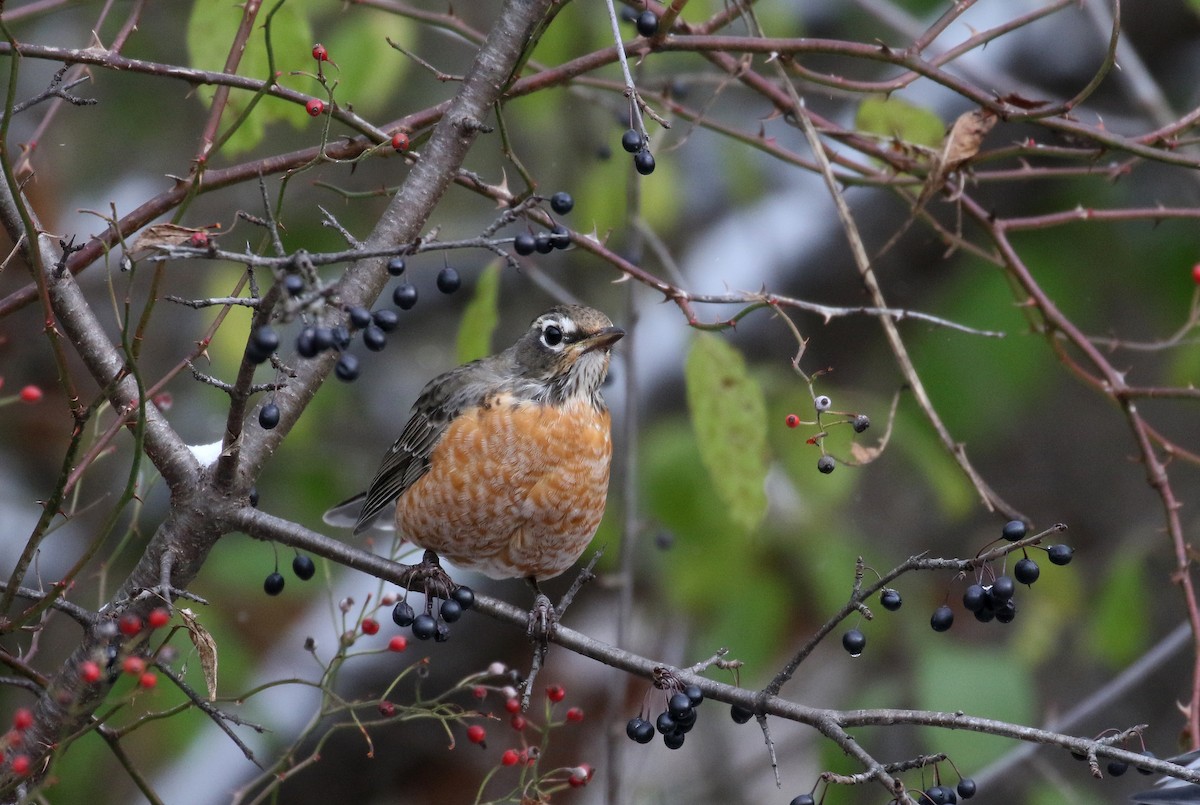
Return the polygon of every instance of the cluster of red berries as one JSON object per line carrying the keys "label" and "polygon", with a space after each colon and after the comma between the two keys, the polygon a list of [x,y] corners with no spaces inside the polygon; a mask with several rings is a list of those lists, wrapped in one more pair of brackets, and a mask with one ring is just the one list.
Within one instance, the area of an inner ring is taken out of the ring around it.
{"label": "cluster of red berries", "polygon": [[[1014,564],[1012,577],[1004,573],[997,575],[992,567],[980,568],[976,580],[966,588],[963,594],[963,605],[966,610],[973,613],[977,621],[985,623],[995,621],[1006,624],[1015,619],[1017,611],[1015,596],[1018,584],[1031,585],[1040,577],[1040,567],[1028,554],[1028,549],[1024,549],[1024,555]],[[944,632],[952,627],[954,620],[954,610],[946,603],[934,610],[930,623],[933,631]],[[1045,548],[1050,563],[1061,566],[1070,563],[1074,550],[1066,544],[1053,544]],[[1014,520],[1008,522],[1002,529],[1001,539],[1013,542],[1023,539],[1028,531],[1023,521]]]}
{"label": "cluster of red berries", "polygon": [[682,748],[686,734],[694,728],[697,718],[697,709],[704,699],[703,693],[697,685],[688,685],[669,693],[664,708],[657,716],[653,724],[640,713],[627,723],[626,734],[632,740],[641,744],[649,743],[657,733],[662,735],[664,744],[671,750]]}
{"label": "cluster of red berries", "polygon": [[25,733],[33,726],[35,719],[33,711],[28,708],[23,707],[17,709],[13,716],[12,727],[0,741],[0,763],[7,761],[11,773],[17,776],[22,777],[29,773],[31,766],[31,760],[29,756],[21,751],[25,741]]}
{"label": "cluster of red berries", "polygon": [[412,635],[420,640],[434,639],[437,643],[448,641],[450,634],[449,624],[458,621],[464,612],[474,604],[474,594],[470,587],[460,585],[440,604],[436,617],[434,613],[434,603],[437,599],[431,595],[426,596],[424,612],[418,614],[406,600],[397,601],[392,612],[392,620],[400,627],[411,627]]}

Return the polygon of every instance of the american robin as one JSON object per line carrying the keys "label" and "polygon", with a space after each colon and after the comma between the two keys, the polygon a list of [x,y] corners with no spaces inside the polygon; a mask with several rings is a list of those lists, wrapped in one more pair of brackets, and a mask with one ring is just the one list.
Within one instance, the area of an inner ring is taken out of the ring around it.
{"label": "american robin", "polygon": [[404,539],[457,565],[496,578],[527,578],[533,583],[560,575],[574,564],[592,539],[605,509],[611,457],[610,415],[599,390],[608,370],[612,345],[625,334],[605,314],[582,305],[559,305],[537,317],[516,343],[499,354],[462,365],[433,379],[424,387],[399,438],[387,453],[368,491],[325,513],[326,523],[345,526],[353,516],[355,533],[361,533],[394,504],[396,530]]}

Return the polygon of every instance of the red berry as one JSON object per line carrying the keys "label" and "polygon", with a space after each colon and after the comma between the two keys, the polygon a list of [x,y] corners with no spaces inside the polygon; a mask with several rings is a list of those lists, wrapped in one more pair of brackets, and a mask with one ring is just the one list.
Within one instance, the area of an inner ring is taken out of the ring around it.
{"label": "red berry", "polygon": [[30,769],[30,759],[25,755],[21,754],[15,756],[12,760],[11,765],[11,769],[14,774],[21,776],[26,775]]}
{"label": "red berry", "polygon": [[100,678],[101,672],[99,665],[92,661],[86,661],[80,664],[80,674],[81,678],[84,682],[89,684],[97,682]]}
{"label": "red berry", "polygon": [[199,231],[192,234],[189,239],[189,245],[194,248],[205,248],[209,246],[210,240],[207,232]]}
{"label": "red berry", "polygon": [[516,731],[523,731],[527,725],[527,721],[525,717],[519,714],[517,714],[512,716],[511,725]]}
{"label": "red berry", "polygon": [[400,635],[392,637],[389,641],[388,646],[388,650],[394,652],[402,652],[406,650],[407,646],[407,637]]}
{"label": "red berry", "polygon": [[1200,263],[1193,265],[1192,274],[1193,279],[1196,284],[1200,285]]}
{"label": "red berry", "polygon": [[138,685],[145,689],[151,689],[155,687],[157,683],[157,675],[151,672],[144,672],[139,678]]}
{"label": "red berry", "polygon": [[546,692],[548,698],[551,702],[556,703],[561,702],[565,697],[565,689],[560,685],[552,685],[547,687]]}
{"label": "red berry", "polygon": [[125,659],[122,664],[122,669],[125,673],[133,675],[140,675],[144,673],[146,665],[142,658],[135,656],[130,656]]}
{"label": "red berry", "polygon": [[122,634],[128,636],[133,636],[137,634],[142,630],[143,624],[141,619],[138,615],[131,613],[127,613],[119,618],[119,629]]}
{"label": "red berry", "polygon": [[519,699],[515,698],[508,698],[505,703],[505,709],[511,714],[519,713],[521,709],[521,703]]}
{"label": "red berry", "polygon": [[485,745],[486,736],[486,732],[483,726],[476,724],[468,727],[467,732],[467,737],[470,742],[481,745],[481,746]]}
{"label": "red berry", "polygon": [[573,707],[566,712],[566,720],[570,722],[581,722],[584,718],[584,712],[581,708]]}
{"label": "red berry", "polygon": [[517,764],[520,760],[520,756],[518,752],[512,749],[509,749],[504,752],[501,758],[501,764],[504,766],[512,766]]}
{"label": "red berry", "polygon": [[473,688],[472,694],[475,698],[480,699],[484,699],[487,694],[487,690],[483,685],[478,685]]}
{"label": "red berry", "polygon": [[395,711],[395,706],[391,701],[384,700],[379,703],[378,708],[380,714],[386,717],[390,717],[394,715]]}
{"label": "red berry", "polygon": [[170,612],[164,608],[156,608],[149,613],[147,620],[148,625],[152,628],[160,628],[168,624],[171,618]]}
{"label": "red berry", "polygon": [[328,61],[328,53],[326,48],[322,44],[318,43],[312,47],[312,57],[316,60],[321,62]]}
{"label": "red berry", "polygon": [[380,626],[378,622],[372,618],[364,618],[361,624],[361,629],[364,635],[373,635],[379,632]]}
{"label": "red berry", "polygon": [[318,117],[324,112],[324,103],[320,100],[315,98],[310,100],[305,104],[305,108],[308,114],[313,117]]}
{"label": "red berry", "polygon": [[594,774],[594,770],[587,764],[581,764],[570,771],[569,785],[576,788],[586,786]]}
{"label": "red berry", "polygon": [[32,726],[34,722],[33,712],[27,708],[20,708],[14,713],[13,724],[14,728],[19,731],[25,730]]}
{"label": "red berry", "polygon": [[792,428],[796,428],[800,424],[800,420],[799,416],[793,413],[787,415],[785,420],[787,427]]}
{"label": "red berry", "polygon": [[398,152],[403,152],[408,150],[410,146],[410,141],[408,135],[403,132],[396,132],[391,139],[391,144],[394,150]]}
{"label": "red berry", "polygon": [[42,390],[38,386],[32,385],[27,385],[20,390],[19,395],[20,400],[26,403],[36,403],[42,400],[44,395]]}

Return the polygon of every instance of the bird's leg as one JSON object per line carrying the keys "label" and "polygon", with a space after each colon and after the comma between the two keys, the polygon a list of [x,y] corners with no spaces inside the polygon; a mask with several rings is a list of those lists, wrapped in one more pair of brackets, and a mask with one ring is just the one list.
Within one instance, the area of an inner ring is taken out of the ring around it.
{"label": "bird's leg", "polygon": [[427,594],[438,598],[449,599],[457,586],[441,566],[437,555],[432,551],[426,550],[420,562],[416,564],[409,566],[402,572],[397,580],[398,585],[408,590],[419,589]]}
{"label": "bird's leg", "polygon": [[535,601],[528,618],[527,634],[534,646],[533,656],[530,671],[521,685],[522,691],[522,710],[528,709],[532,688],[537,675],[544,661],[548,648],[548,642],[559,622],[559,614],[548,597],[540,591],[535,578],[529,577],[527,581],[535,592]]}

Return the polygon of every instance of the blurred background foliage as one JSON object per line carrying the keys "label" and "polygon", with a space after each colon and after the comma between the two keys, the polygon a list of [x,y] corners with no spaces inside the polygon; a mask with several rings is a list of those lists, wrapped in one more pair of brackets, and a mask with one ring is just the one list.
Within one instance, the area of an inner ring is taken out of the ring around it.
{"label": "blurred background foliage", "polygon": [[[609,513],[596,539],[606,572],[616,571],[622,529],[632,528],[635,606],[622,647],[682,666],[728,646],[746,687],[760,687],[849,594],[857,556],[881,574],[914,553],[969,557],[998,536],[1003,520],[985,510],[908,395],[902,395],[887,449],[874,464],[819,475],[810,429],[785,427],[786,414],[813,415],[808,387],[789,365],[800,345],[767,310],[720,334],[690,333],[680,312],[580,250],[531,258],[513,272],[480,249],[410,257],[407,277],[422,295],[383,354],[363,353],[359,383],[327,383],[262,475],[261,507],[319,530],[322,511],[366,485],[424,381],[465,358],[508,345],[534,315],[563,295],[584,300],[628,327],[606,394],[615,414],[617,450]],[[1017,304],[1009,278],[991,264],[943,244],[919,223],[877,266],[889,302],[1006,336],[995,340],[910,321],[900,327],[934,403],[983,476],[1039,527],[1064,521],[1077,561],[1045,569],[1011,625],[977,624],[958,607],[965,580],[931,575],[902,577],[903,609],[857,623],[869,640],[864,656],[852,660],[832,638],[807,660],[783,694],[812,706],[944,708],[1038,726],[1077,704],[1184,620],[1160,513],[1119,412],[1069,374]],[[652,102],[661,90],[746,136],[736,140],[677,117],[668,131],[651,124],[657,171],[638,178],[618,144],[628,116],[616,68],[503,106],[509,145],[546,194],[566,189],[577,202],[568,222],[695,293],[766,289],[830,304],[867,304],[826,191],[813,175],[775,159],[761,146],[772,139],[806,157],[802,134],[741,87],[715,79],[697,55],[663,52],[635,64],[638,85]],[[97,69],[78,91],[100,105],[63,108],[32,154],[31,196],[51,231],[83,240],[101,230],[111,205],[122,215],[190,170],[211,89]],[[814,783],[819,770],[860,771],[804,727],[776,724],[783,788],[776,790],[756,726],[736,727],[716,703],[704,707],[697,733],[679,753],[607,738],[640,708],[648,684],[554,650],[542,680],[564,684],[590,720],[554,741],[560,762],[624,768],[623,802],[785,802]],[[1188,315],[1200,245],[1193,221],[1079,224],[1020,234],[1014,241],[1043,290],[1090,334],[1147,342],[1168,337]],[[446,74],[462,75],[475,48],[459,31],[388,14],[388,5],[287,0],[271,20],[274,67],[284,85],[323,98],[309,53],[316,40],[330,49],[334,100],[379,124],[444,100],[455,88],[388,45],[387,37]],[[374,580],[324,564],[307,586],[290,576],[281,597],[265,597],[261,580],[292,552],[234,535],[219,542],[193,591],[213,604],[195,608],[220,645],[220,690],[230,696],[279,677],[316,675],[303,638],[331,647],[344,627],[336,601],[382,593]],[[466,802],[508,741],[497,723],[487,754],[425,725],[386,729],[371,760],[360,737],[342,733],[283,794],[282,801]],[[0,414],[0,551],[10,567],[56,476],[71,426],[35,305],[0,320],[0,397],[32,383],[48,392],[39,405],[7,404]],[[320,204],[356,237],[364,237],[407,170],[401,158],[383,152],[354,164],[321,164],[287,178],[266,176],[288,249],[336,250],[345,244],[321,222]],[[1105,39],[1086,0],[993,43],[964,63],[991,76],[991,88],[1053,99],[1074,93],[1098,63]],[[859,441],[874,444],[902,381],[876,322],[863,316],[829,320],[792,312],[808,344],[800,363],[839,410],[870,413],[874,425]],[[168,802],[222,802],[253,770],[208,720],[192,712],[131,732],[126,749]],[[1144,165],[1110,182],[1102,155],[1093,176],[981,183],[968,189],[1002,216],[1131,205],[1197,206],[1197,176],[1163,165]],[[442,688],[496,660],[524,667],[528,649],[518,632],[469,616],[448,643],[349,664],[338,688],[346,696],[375,696],[402,665],[430,656],[429,687]],[[1200,3],[1143,0],[1123,4],[1126,40],[1175,111],[1195,108]],[[945,2],[764,0],[755,11],[770,36],[817,36],[908,44],[890,21],[912,19],[919,29],[945,10]],[[147,3],[125,56],[219,70],[241,10],[229,2]],[[968,104],[945,90],[920,81],[887,101],[811,86],[805,99],[823,115],[877,132],[899,125],[930,145]],[[1176,701],[1187,701],[1190,655],[1185,649],[1073,730],[1081,735],[1148,722],[1148,745],[1162,756],[1187,743]],[[1139,781],[1093,779],[1064,753],[1044,750],[989,782],[976,802],[1117,802]],[[318,144],[327,118],[266,98],[208,162],[211,169]],[[37,572],[54,580],[107,513],[131,460],[125,439],[81,485],[74,515],[44,548]],[[855,736],[881,759],[947,751],[964,774],[977,774],[1013,749],[1012,741],[931,730],[870,728]],[[88,735],[63,756],[49,802],[130,802],[138,796],[100,740]],[[72,598],[87,607],[117,584],[166,510],[165,494],[145,462],[141,503],[122,520],[133,538],[80,583]],[[142,374],[157,379],[186,353],[216,315],[158,302],[143,353]],[[262,232],[234,220],[238,209],[261,215],[260,190],[251,183],[199,196],[178,214],[185,226],[222,225],[224,246],[261,248]],[[552,66],[605,46],[612,36],[602,4],[570,2],[532,56]],[[169,384],[171,422],[190,443],[220,439],[226,399],[183,373]],[[65,3],[10,23],[17,40],[84,48],[104,3]],[[313,710],[312,693],[283,690],[249,699],[238,711],[272,731],[246,740],[270,757]],[[1126,132],[1152,129],[1139,90],[1115,71],[1078,115]],[[1190,385],[1200,376],[1200,352],[1193,338],[1172,351],[1127,353],[1131,383]],[[453,186],[431,222],[442,241],[476,236],[499,215],[489,202]],[[160,291],[187,297],[228,296],[241,266],[190,262],[166,266]],[[846,190],[869,247],[882,245],[904,222],[909,209],[887,190]],[[99,311],[113,310],[107,298],[147,301],[154,266],[121,273],[114,258],[80,277]],[[566,622],[601,639],[613,639],[614,590],[601,581],[585,590]],[[243,352],[249,317],[234,310],[212,343],[203,371],[229,379]],[[489,181],[523,182],[494,135],[482,138],[466,165]],[[1155,428],[1196,448],[1195,406],[1147,401]],[[951,43],[1040,4],[983,2],[944,36]],[[114,714],[116,724],[168,708],[182,699],[165,684]],[[1196,534],[1196,466],[1171,464],[1189,534]],[[463,28],[486,32],[498,2],[455,3]],[[859,78],[888,73],[884,66],[820,58],[809,66]],[[43,88],[56,64],[22,60],[21,96]],[[73,634],[48,631],[37,647],[48,670],[70,647]],[[1048,132],[1000,123],[985,143],[994,149]],[[269,70],[260,26],[240,72],[262,78]],[[949,599],[959,620],[947,635],[929,631],[929,613]],[[467,281],[457,295],[438,294],[433,275],[450,263]],[[829,802],[882,803],[878,789],[832,791]],[[523,586],[463,579],[524,606]],[[730,408],[693,420],[687,390]],[[0,273],[0,297],[22,288],[29,278],[11,264]],[[725,6],[717,0],[692,0],[683,17],[698,22]],[[12,143],[31,135],[38,111],[14,119]],[[97,37],[106,42],[130,4],[119,0]],[[602,802],[602,783],[562,797],[565,802]],[[188,680],[202,689],[197,659],[179,639]],[[827,442],[835,456],[849,458],[848,427]],[[2,689],[2,713],[29,702],[26,694]],[[955,207],[935,198],[929,209],[952,228]],[[719,321],[737,309],[697,306],[703,321]],[[731,373],[735,396],[718,397],[719,373]],[[448,7],[429,0],[404,5],[441,15]],[[226,126],[249,99],[237,93]],[[333,122],[330,140],[350,134]]]}

